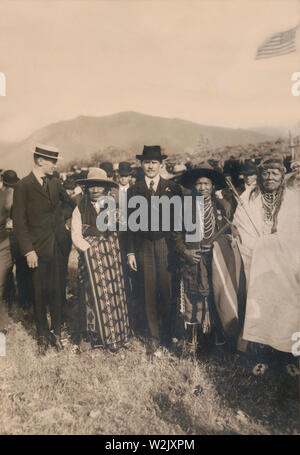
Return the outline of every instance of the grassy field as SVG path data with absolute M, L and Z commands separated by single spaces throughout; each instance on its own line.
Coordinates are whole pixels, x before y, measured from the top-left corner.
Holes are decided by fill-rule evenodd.
M 0 407 L 0 434 L 153 434 L 184 435 L 207 434 L 299 434 L 299 412 L 298 379 L 287 375 L 283 370 L 269 368 L 264 376 L 256 377 L 251 374 L 252 367 L 255 363 L 219 348 L 215 352 L 199 353 L 197 360 L 179 357 L 166 351 L 160 359 L 155 358 L 152 363 L 147 360 L 143 343 L 136 338 L 131 338 L 127 347 L 114 354 L 100 349 L 88 350 L 78 355 L 73 352 L 71 342 L 66 344 L 64 351 L 57 353 L 52 347 L 45 357 L 38 357 L 32 320 L 24 315 L 20 310 L 15 310 L 9 321 L 6 357 L 0 357 Z

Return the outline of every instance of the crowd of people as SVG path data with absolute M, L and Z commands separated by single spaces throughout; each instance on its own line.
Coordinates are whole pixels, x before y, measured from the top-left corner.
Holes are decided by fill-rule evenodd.
M 13 170 L 2 171 L 2 187 L 0 191 L 0 331 L 7 331 L 7 302 L 16 297 L 19 306 L 34 309 L 38 350 L 44 356 L 51 345 L 58 351 L 63 350 L 62 327 L 68 327 L 75 350 L 80 354 L 83 344 L 115 350 L 126 344 L 131 335 L 139 336 L 146 341 L 146 352 L 149 359 L 160 355 L 163 349 L 194 355 L 206 346 L 230 346 L 231 351 L 254 352 L 257 360 L 256 374 L 263 374 L 266 368 L 266 355 L 284 358 L 290 374 L 300 374 L 292 355 L 295 334 L 300 332 L 300 305 L 299 292 L 300 270 L 300 214 L 299 167 L 297 162 L 292 162 L 288 173 L 283 159 L 271 150 L 258 159 L 247 159 L 242 162 L 231 160 L 221 163 L 209 160 L 192 167 L 187 163 L 181 163 L 171 168 L 164 165 L 165 156 L 159 146 L 144 146 L 142 153 L 135 157 L 141 164 L 101 162 L 98 167 L 83 169 L 73 166 L 69 172 L 58 173 L 55 168 L 61 157 L 56 147 L 38 145 L 34 148 L 32 173 L 20 180 Z M 63 310 L 67 306 L 66 289 L 69 256 L 72 249 L 78 252 L 77 287 L 79 302 L 76 318 L 76 329 L 69 327 Z M 117 209 L 117 223 L 114 229 L 101 230 L 97 220 L 105 208 L 101 201 L 107 197 L 114 198 Z M 163 206 L 155 203 L 155 196 L 166 201 L 182 201 L 180 214 L 176 213 L 175 204 L 170 203 L 168 214 Z M 124 230 L 120 228 L 123 218 L 135 219 L 137 228 Z M 130 203 L 141 197 L 147 202 L 147 213 L 136 210 L 138 204 Z M 119 210 L 122 197 L 126 202 L 126 211 Z M 200 225 L 201 237 L 196 235 Z M 13 292 L 15 281 L 17 293 Z

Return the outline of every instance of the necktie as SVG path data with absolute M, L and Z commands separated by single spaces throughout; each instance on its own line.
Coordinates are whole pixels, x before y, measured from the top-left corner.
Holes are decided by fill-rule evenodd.
M 43 182 L 43 185 L 42 185 L 45 190 L 47 189 L 47 177 L 45 176 L 43 177 L 41 177 Z
M 150 182 L 149 188 L 151 196 L 153 196 L 155 194 L 154 187 L 154 182 L 152 179 Z

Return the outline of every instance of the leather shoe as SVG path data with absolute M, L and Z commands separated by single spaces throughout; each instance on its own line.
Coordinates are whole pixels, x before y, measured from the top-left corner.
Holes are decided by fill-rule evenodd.
M 51 346 L 55 347 L 58 352 L 62 350 L 63 350 L 63 345 L 60 336 L 55 334 L 51 332 L 50 335 L 50 342 Z
M 43 356 L 46 355 L 46 352 L 49 346 L 47 338 L 44 336 L 40 336 L 38 339 L 38 351 L 39 355 Z
M 154 338 L 149 341 L 146 351 L 146 355 L 152 358 L 153 358 L 153 356 L 159 347 L 160 344 L 158 339 L 157 339 Z

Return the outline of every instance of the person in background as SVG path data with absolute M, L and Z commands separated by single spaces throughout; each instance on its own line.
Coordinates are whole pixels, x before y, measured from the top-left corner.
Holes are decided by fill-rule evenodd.
M 130 185 L 131 173 L 132 172 L 130 163 L 126 162 L 121 162 L 120 161 L 118 170 L 119 176 L 119 190 L 122 191 L 127 191 Z
M 99 168 L 104 170 L 109 178 L 113 178 L 114 176 L 114 171 L 112 162 L 102 162 L 99 166 Z
M 11 216 L 11 212 L 13 197 L 13 186 L 17 183 L 18 178 L 15 172 L 9 169 L 2 174 L 2 181 L 3 185 L 0 191 L 0 332 L 6 332 L 8 319 L 8 305 L 10 298 L 9 298 L 12 291 L 11 286 L 13 286 L 12 273 L 12 268 L 13 264 L 12 259 L 9 232 L 12 228 Z
M 8 201 L 8 207 L 10 215 L 7 219 L 6 227 L 9 232 L 10 246 L 13 263 L 15 264 L 17 288 L 17 298 L 18 306 L 24 309 L 29 308 L 33 301 L 32 287 L 28 270 L 26 263 L 26 259 L 21 255 L 16 238 L 13 225 L 13 194 L 15 186 L 18 183 L 19 179 L 15 171 L 9 170 L 4 172 L 3 177 L 4 187 L 9 188 L 10 192 Z
M 249 159 L 247 159 L 242 166 L 241 171 L 242 175 L 243 173 L 245 190 L 249 187 L 255 187 L 257 183 L 257 167 L 254 161 Z

